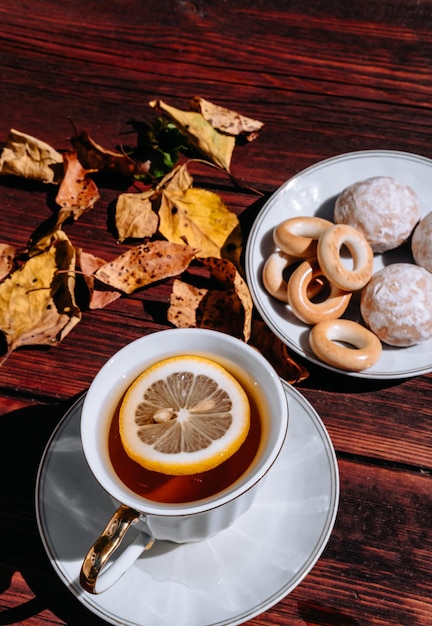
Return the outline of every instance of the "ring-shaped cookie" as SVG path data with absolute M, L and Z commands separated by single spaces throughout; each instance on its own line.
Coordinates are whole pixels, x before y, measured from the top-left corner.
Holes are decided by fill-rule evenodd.
M 328 296 L 325 300 L 317 302 L 312 302 L 308 288 L 311 282 L 323 275 L 316 258 L 304 260 L 293 272 L 288 282 L 288 302 L 294 314 L 302 321 L 308 324 L 316 324 L 322 320 L 338 318 L 343 314 L 349 303 L 352 294 L 342 290 L 334 284 L 329 283 L 329 292 Z
M 288 301 L 287 286 L 287 282 L 284 277 L 284 273 L 288 267 L 294 264 L 298 259 L 279 250 L 272 253 L 266 260 L 263 269 L 262 276 L 264 287 L 272 296 L 281 301 L 287 303 Z
M 288 218 L 273 229 L 273 238 L 275 245 L 279 247 L 285 253 L 301 258 L 308 258 L 316 256 L 317 244 L 318 240 L 324 231 L 332 225 L 332 222 L 318 217 L 303 216 L 299 217 Z
M 270 295 L 283 302 L 288 303 L 288 292 L 287 294 L 288 281 L 284 278 L 284 274 L 289 267 L 301 261 L 296 257 L 286 254 L 279 250 L 272 253 L 266 260 L 263 268 L 262 277 L 264 286 Z M 313 298 L 321 292 L 326 283 L 326 279 L 318 277 L 314 280 L 312 280 L 308 287 L 307 293 L 309 298 Z
M 349 225 L 341 224 L 336 224 L 327 229 L 320 237 L 317 248 L 317 258 L 323 273 L 329 280 L 341 289 L 348 291 L 356 291 L 364 287 L 371 278 L 373 270 L 373 252 L 371 247 L 364 235 Z M 345 245 L 352 257 L 353 268 L 349 269 L 343 262 L 341 256 L 341 249 Z
M 324 362 L 339 369 L 350 371 L 361 371 L 370 367 L 376 363 L 380 357 L 382 350 L 382 344 L 375 334 L 356 322 L 344 319 L 322 321 L 311 329 L 309 337 L 310 346 L 315 355 Z

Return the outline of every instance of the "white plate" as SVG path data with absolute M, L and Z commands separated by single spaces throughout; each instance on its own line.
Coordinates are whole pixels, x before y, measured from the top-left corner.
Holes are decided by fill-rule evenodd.
M 261 277 L 263 265 L 269 254 L 275 250 L 272 235 L 273 228 L 286 218 L 298 216 L 319 216 L 333 221 L 334 204 L 337 196 L 349 185 L 372 176 L 392 176 L 399 181 L 410 185 L 418 195 L 422 216 L 432 211 L 432 160 L 412 154 L 394 151 L 362 151 L 345 154 L 325 160 L 306 169 L 286 182 L 269 199 L 257 217 L 248 239 L 246 250 L 246 277 L 255 305 L 268 326 L 288 347 L 309 360 L 328 369 L 353 376 L 371 379 L 389 379 L 404 378 L 432 371 L 432 340 L 418 345 L 406 348 L 393 348 L 385 345 L 380 360 L 372 367 L 361 372 L 347 372 L 325 364 L 314 355 L 310 348 L 308 339 L 309 327 L 298 320 L 284 303 L 279 302 L 270 296 L 264 288 Z M 409 244 L 398 249 L 374 257 L 374 272 L 393 262 L 413 262 Z M 359 308 L 357 299 L 349 308 L 344 316 L 359 321 Z
M 216 626 L 240 624 L 265 611 L 293 590 L 311 570 L 328 542 L 335 520 L 339 495 L 339 476 L 334 449 L 327 432 L 317 413 L 298 391 L 285 385 L 290 414 L 289 433 L 280 456 L 270 472 L 251 509 L 226 530 L 203 542 L 179 545 L 161 541 L 139 559 L 117 583 L 106 592 L 97 596 L 89 594 L 80 588 L 78 580 L 82 559 L 113 511 L 112 501 L 94 479 L 85 461 L 79 435 L 82 400 L 78 401 L 66 415 L 51 438 L 42 459 L 37 480 L 36 507 L 39 530 L 50 561 L 61 580 L 88 609 L 110 623 L 125 626 Z

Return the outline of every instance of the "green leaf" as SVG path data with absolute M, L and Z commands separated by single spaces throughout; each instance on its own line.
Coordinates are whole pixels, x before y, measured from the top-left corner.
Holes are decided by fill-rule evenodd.
M 160 180 L 176 166 L 181 151 L 187 150 L 187 139 L 178 129 L 173 123 L 158 116 L 152 123 L 141 122 L 134 120 L 129 121 L 129 125 L 131 125 L 137 133 L 137 144 L 136 148 L 125 148 L 132 159 L 142 162 L 150 161 L 151 165 L 148 173 L 140 176 L 136 174 L 135 178 L 143 180 Z

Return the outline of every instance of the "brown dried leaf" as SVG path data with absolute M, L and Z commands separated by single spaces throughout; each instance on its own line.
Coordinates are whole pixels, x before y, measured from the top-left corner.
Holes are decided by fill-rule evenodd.
M 248 287 L 231 262 L 223 259 L 206 258 L 199 261 L 209 269 L 212 276 L 219 284 L 216 289 L 198 288 L 181 281 L 175 281 L 170 301 L 170 306 L 168 312 L 168 320 L 176 326 L 181 327 L 200 327 L 216 329 L 242 339 L 247 342 L 250 337 L 251 327 L 252 301 Z
M 153 209 L 152 200 L 156 191 L 152 189 L 141 193 L 124 193 L 119 195 L 117 200 L 116 207 L 115 219 L 118 236 L 120 242 L 130 238 L 138 238 L 140 239 L 153 236 L 157 229 L 159 221 L 157 213 Z
M 208 292 L 206 288 L 199 288 L 175 278 L 170 298 L 170 305 L 167 316 L 170 323 L 179 328 L 189 328 L 198 327 L 197 318 L 197 312 L 201 302 Z
M 0 281 L 4 279 L 11 271 L 13 267 L 14 260 L 16 253 L 16 249 L 14 246 L 4 243 L 0 243 Z
M 203 328 L 218 330 L 226 333 L 243 340 L 247 341 L 249 337 L 249 332 L 247 316 L 241 298 L 236 290 L 232 289 L 224 291 L 210 290 L 200 303 L 199 312 L 199 326 Z
M 84 279 L 89 291 L 89 309 L 101 309 L 121 297 L 121 293 L 95 281 L 93 274 L 101 267 L 106 264 L 105 260 L 79 249 L 77 252 L 78 265 L 83 273 Z
M 286 345 L 276 337 L 266 325 L 261 320 L 253 320 L 251 337 L 249 343 L 258 349 L 268 361 L 272 364 L 279 376 L 289 383 L 292 384 L 298 383 L 310 376 L 308 370 L 292 358 L 289 353 Z
M 189 106 L 191 110 L 201 113 L 204 118 L 215 128 L 225 133 L 232 135 L 244 135 L 250 141 L 254 140 L 258 135 L 263 126 L 262 122 L 245 116 L 239 113 L 212 103 L 196 95 L 191 101 Z
M 23 265 L 0 284 L 0 329 L 5 335 L 9 353 L 22 345 L 57 345 L 81 319 L 81 314 L 76 304 L 74 295 L 75 277 L 75 252 L 66 235 L 62 233 L 48 250 L 27 260 Z
M 64 161 L 65 173 L 57 194 L 56 199 L 57 204 L 61 207 L 59 213 L 57 221 L 57 228 L 60 228 L 66 219 L 71 218 L 78 220 L 87 210 L 91 209 L 100 197 L 98 189 L 94 181 L 88 175 L 88 171 L 83 168 L 77 157 L 77 153 L 71 151 L 63 155 Z
M 185 270 L 195 256 L 195 252 L 190 246 L 175 244 L 167 241 L 157 240 L 134 247 L 98 269 L 94 275 L 97 279 L 125 293 L 130 294 L 136 290 L 150 284 L 179 274 Z
M 99 145 L 89 136 L 87 132 L 83 131 L 71 139 L 72 145 L 76 151 L 80 162 L 87 171 L 103 171 L 131 177 L 131 176 L 142 175 L 149 171 L 150 165 L 149 160 L 143 163 L 135 162 L 125 154 L 105 149 Z
M 187 136 L 190 144 L 199 152 L 213 163 L 229 172 L 232 155 L 235 145 L 235 137 L 221 132 L 214 128 L 201 114 L 194 111 L 183 111 L 167 104 L 161 100 L 156 100 L 149 103 L 150 106 L 168 115 L 181 132 Z
M 227 306 L 231 306 L 233 311 L 237 311 L 239 316 L 241 312 L 243 332 L 242 333 L 244 341 L 248 342 L 250 337 L 252 320 L 253 302 L 248 286 L 241 276 L 232 262 L 226 259 L 208 257 L 200 260 L 211 272 L 214 278 L 220 282 L 228 292 L 233 290 L 233 295 L 230 295 L 230 301 Z M 242 305 L 238 310 L 234 302 L 234 293 Z
M 32 136 L 13 129 L 11 129 L 8 136 L 6 145 L 4 148 L 0 157 L 0 175 L 12 175 L 48 183 L 58 182 L 62 178 L 63 172 L 63 156 L 48 144 Z

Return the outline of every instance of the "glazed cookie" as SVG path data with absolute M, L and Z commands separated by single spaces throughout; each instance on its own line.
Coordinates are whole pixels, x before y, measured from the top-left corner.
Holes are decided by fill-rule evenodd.
M 380 253 L 396 248 L 408 239 L 420 218 L 420 210 L 417 195 L 410 187 L 397 181 L 391 177 L 378 176 L 354 183 L 343 191 L 336 200 L 334 215 L 334 222 L 349 225 L 362 232 L 374 251 Z
M 396 263 L 385 267 L 373 275 L 371 279 L 362 292 L 360 308 L 363 319 L 368 328 L 373 332 L 384 342 L 390 345 L 400 347 L 408 346 L 420 343 L 432 338 L 432 274 L 423 268 L 409 263 Z
M 432 273 L 432 212 L 431 212 L 425 216 L 416 227 L 413 234 L 411 243 L 412 247 L 412 253 L 415 261 L 418 265 L 423 267 Z

